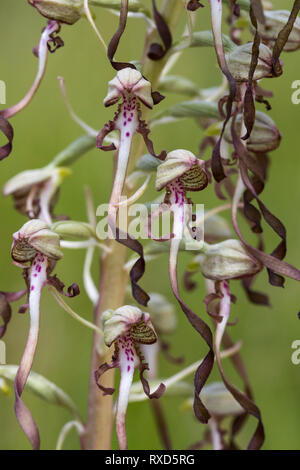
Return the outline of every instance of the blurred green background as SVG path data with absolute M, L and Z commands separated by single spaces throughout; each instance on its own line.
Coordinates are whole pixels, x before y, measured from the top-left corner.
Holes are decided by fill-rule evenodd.
M 0 186 L 15 174 L 26 169 L 41 167 L 82 132 L 68 116 L 60 95 L 57 76 L 62 75 L 66 81 L 69 97 L 77 113 L 96 129 L 112 117 L 113 109 L 105 110 L 102 104 L 107 88 L 107 82 L 114 74 L 97 39 L 85 19 L 71 27 L 63 26 L 61 34 L 66 46 L 50 56 L 46 76 L 38 93 L 29 107 L 11 120 L 15 130 L 14 149 L 9 158 L 1 162 Z M 292 341 L 300 339 L 299 304 L 299 289 L 296 282 L 287 280 L 285 290 L 269 287 L 265 271 L 256 282 L 256 287 L 270 294 L 272 309 L 256 307 L 248 303 L 238 284 L 232 283 L 232 290 L 239 298 L 232 315 L 239 317 L 238 324 L 230 329 L 233 339 L 243 339 L 242 351 L 255 392 L 255 398 L 262 411 L 267 436 L 264 449 L 300 449 L 300 403 L 299 399 L 300 367 L 291 363 Z M 300 78 L 300 51 L 283 55 L 284 75 L 277 79 L 265 81 L 261 85 L 275 92 L 271 114 L 283 135 L 282 145 L 271 156 L 272 165 L 268 184 L 263 196 L 265 202 L 284 222 L 288 230 L 288 261 L 300 267 L 298 243 L 300 230 L 299 205 L 300 186 L 299 131 L 300 107 L 291 103 L 291 83 Z M 45 290 L 43 297 L 39 344 L 33 369 L 56 383 L 72 396 L 84 417 L 86 412 L 92 333 L 67 316 Z M 15 104 L 26 93 L 35 75 L 37 62 L 31 51 L 38 41 L 45 20 L 23 0 L 0 0 L 0 79 L 7 83 L 7 105 Z M 86 220 L 83 185 L 90 184 L 97 205 L 108 201 L 112 177 L 112 154 L 93 150 L 80 159 L 73 167 L 73 174 L 64 183 L 56 212 L 67 214 L 76 220 Z M 0 289 L 5 291 L 23 288 L 22 270 L 12 265 L 10 254 L 12 235 L 27 220 L 13 210 L 11 199 L 2 198 L 0 230 Z M 213 49 L 194 49 L 186 51 L 172 71 L 192 79 L 203 88 L 220 84 L 221 76 L 217 68 Z M 128 429 L 129 449 L 157 449 L 161 447 L 148 401 L 128 406 Z M 161 399 L 167 415 L 174 449 L 182 449 L 201 439 L 204 427 L 195 420 L 191 412 L 179 410 L 182 399 Z M 42 449 L 54 449 L 59 430 L 70 417 L 64 409 L 56 408 L 25 392 L 24 398 L 40 428 Z M 196 153 L 202 134 L 193 121 L 186 120 L 154 129 L 153 138 L 156 149 L 187 148 Z M 29 444 L 17 423 L 13 410 L 14 396 L 12 388 L 9 396 L 0 395 L 0 449 L 30 449 Z M 202 357 L 207 352 L 203 342 L 191 328 L 178 307 L 178 329 L 170 339 L 173 355 L 184 355 L 186 365 Z M 14 305 L 14 314 L 5 337 L 8 364 L 18 364 L 25 344 L 28 329 L 29 315 L 18 315 Z M 142 19 L 130 19 L 117 56 L 127 60 L 140 59 L 145 27 Z M 167 272 L 167 256 L 149 265 L 142 284 L 149 291 L 158 291 L 172 298 Z M 76 280 L 82 287 L 82 268 L 84 251 L 65 251 L 64 261 L 58 264 L 56 271 L 68 286 Z M 108 42 L 117 24 L 117 17 L 102 9 L 94 9 L 97 14 L 97 25 Z M 199 276 L 199 288 L 191 294 L 183 293 L 191 307 L 205 316 L 202 300 L 205 294 L 203 283 Z M 73 308 L 87 318 L 92 320 L 92 307 L 82 288 L 80 297 L 69 301 Z M 197 12 L 196 30 L 209 29 L 209 6 Z M 196 202 L 203 202 L 208 210 L 217 203 L 211 186 Z M 175 373 L 179 367 L 168 363 L 162 357 L 160 366 L 162 377 Z M 79 449 L 79 444 L 74 432 L 66 439 L 65 449 Z M 244 447 L 256 422 L 250 421 L 239 442 Z M 186 98 L 170 94 L 160 106 L 164 107 Z M 266 229 L 267 246 L 270 251 L 274 246 L 276 238 Z M 239 385 L 238 378 L 226 362 L 228 375 Z M 187 258 L 182 255 L 180 267 L 184 267 Z M 285 0 L 285 8 L 290 8 L 293 2 Z M 274 1 L 275 8 L 282 6 L 280 1 Z M 154 198 L 156 192 L 152 189 L 148 196 Z M 181 23 L 176 33 L 180 34 L 183 27 Z M 98 278 L 96 262 L 94 277 Z M 212 378 L 219 378 L 215 371 Z

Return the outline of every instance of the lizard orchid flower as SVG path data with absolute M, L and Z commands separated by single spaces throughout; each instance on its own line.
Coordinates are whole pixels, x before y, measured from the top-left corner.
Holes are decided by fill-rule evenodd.
M 81 17 L 83 12 L 83 0 L 28 0 L 29 4 L 33 6 L 40 14 L 48 19 L 64 23 L 71 25 L 78 21 Z
M 144 371 L 150 369 L 144 358 L 145 351 L 157 342 L 157 337 L 151 322 L 149 314 L 143 312 L 137 307 L 127 305 L 121 307 L 116 310 L 108 310 L 102 314 L 102 320 L 104 335 L 104 341 L 109 348 L 114 343 L 114 353 L 111 364 L 105 363 L 101 365 L 95 373 L 96 383 L 105 395 L 114 393 L 114 389 L 103 387 L 99 381 L 103 373 L 112 368 L 119 368 L 121 377 L 120 381 L 116 414 L 116 429 L 119 446 L 121 450 L 127 449 L 126 422 L 126 414 L 128 403 L 130 390 L 135 370 L 138 367 L 140 371 L 140 378 L 145 394 L 151 399 L 157 399 L 163 394 L 165 387 L 162 383 L 155 392 L 151 393 L 147 379 L 143 375 Z
M 111 236 L 120 243 L 128 247 L 139 254 L 139 258 L 131 270 L 130 274 L 132 289 L 132 294 L 136 301 L 142 305 L 146 306 L 149 299 L 148 295 L 137 283 L 144 273 L 145 269 L 145 262 L 143 254 L 143 247 L 140 242 L 129 236 L 126 232 L 122 232 L 117 225 L 118 212 L 121 201 L 122 192 L 125 182 L 132 141 L 135 134 L 140 133 L 144 140 L 150 154 L 160 159 L 165 158 L 165 152 L 161 152 L 158 156 L 155 154 L 152 141 L 148 137 L 150 131 L 147 127 L 146 122 L 142 120 L 142 116 L 141 103 L 150 109 L 154 106 L 153 95 L 150 82 L 145 79 L 140 72 L 129 67 L 118 70 L 116 77 L 109 82 L 108 94 L 104 100 L 104 105 L 109 106 L 116 104 L 121 98 L 122 101 L 118 108 L 113 120 L 108 122 L 99 133 L 96 139 L 97 147 L 103 150 L 116 150 L 115 144 L 107 145 L 103 145 L 104 139 L 111 131 L 118 130 L 120 134 L 119 147 L 118 145 L 116 167 L 113 186 L 111 193 L 108 210 L 108 226 L 110 230 L 109 236 Z M 127 204 L 136 199 L 134 195 L 127 200 Z M 140 195 L 143 191 L 144 183 L 143 187 L 137 190 L 136 194 Z M 148 177 L 146 181 L 150 181 Z
M 173 226 L 172 233 L 167 236 L 163 236 L 160 241 L 170 240 L 169 267 L 169 274 L 172 290 L 183 311 L 187 318 L 194 328 L 202 337 L 209 347 L 209 351 L 202 363 L 196 371 L 194 382 L 195 387 L 194 404 L 194 410 L 195 414 L 200 421 L 206 423 L 210 416 L 207 410 L 201 401 L 199 395 L 213 367 L 214 357 L 211 331 L 207 324 L 184 303 L 179 292 L 177 274 L 177 263 L 180 244 L 183 237 L 185 225 L 189 227 L 189 223 L 192 219 L 192 201 L 185 195 L 189 191 L 201 191 L 208 185 L 208 176 L 205 170 L 205 163 L 197 158 L 190 151 L 179 149 L 167 154 L 166 159 L 157 167 L 156 190 L 166 189 L 166 194 L 164 203 L 159 206 L 158 210 L 151 215 L 151 221 L 163 212 L 167 210 L 172 212 L 173 216 Z M 150 224 L 149 231 L 150 238 L 153 238 Z
M 4 196 L 12 195 L 14 201 L 15 207 L 21 214 L 26 215 L 30 218 L 39 218 L 48 224 L 52 224 L 52 213 L 53 207 L 57 199 L 59 188 L 64 178 L 71 174 L 71 169 L 62 167 L 54 168 L 50 166 L 44 168 L 24 171 L 14 177 L 7 182 L 3 189 Z
M 38 219 L 34 219 L 29 221 L 17 232 L 13 236 L 13 241 L 11 253 L 14 264 L 22 268 L 27 285 L 28 299 L 28 304 L 22 307 L 24 312 L 28 306 L 30 313 L 30 327 L 27 341 L 15 380 L 15 410 L 18 421 L 31 443 L 34 449 L 38 449 L 40 444 L 39 434 L 37 426 L 30 412 L 22 400 L 21 396 L 27 381 L 33 362 L 38 339 L 39 328 L 40 306 L 41 293 L 43 288 L 47 283 L 52 285 L 62 292 L 64 285 L 56 276 L 49 276 L 54 268 L 57 261 L 63 256 L 60 250 L 60 239 L 58 235 L 52 231 L 46 223 Z M 77 295 L 79 292 L 78 286 L 74 283 L 68 290 L 67 296 L 71 297 Z
M 166 192 L 164 203 L 159 206 L 158 210 L 151 215 L 151 221 L 165 211 L 171 211 L 173 214 L 173 226 L 172 233 L 166 236 L 161 237 L 160 241 L 170 240 L 169 272 L 172 288 L 175 295 L 178 299 L 179 295 L 177 277 L 177 261 L 180 243 L 183 237 L 185 224 L 190 222 L 192 217 L 191 210 L 192 206 L 192 202 L 186 195 L 187 191 L 201 191 L 208 185 L 208 177 L 204 165 L 204 161 L 200 160 L 192 153 L 186 150 L 179 149 L 168 153 L 164 162 L 159 165 L 157 169 L 156 188 L 159 191 L 165 188 Z M 153 237 L 150 228 L 150 236 Z
M 263 265 L 253 256 L 251 255 L 239 240 L 233 239 L 229 239 L 216 244 L 204 244 L 201 254 L 196 257 L 194 261 L 198 260 L 200 263 L 200 268 L 204 277 L 215 281 L 219 281 L 233 279 L 241 279 L 248 276 L 252 276 L 259 273 L 263 269 Z
M 103 141 L 107 134 L 114 130 L 120 131 L 120 139 L 117 158 L 117 163 L 113 187 L 110 199 L 108 219 L 109 225 L 113 231 L 116 226 L 118 210 L 117 207 L 120 202 L 125 180 L 132 140 L 136 133 L 142 134 L 149 151 L 155 157 L 152 141 L 148 138 L 149 130 L 146 124 L 142 119 L 142 112 L 140 103 L 151 109 L 154 104 L 152 95 L 150 82 L 145 79 L 140 72 L 132 68 L 126 67 L 118 72 L 115 78 L 109 82 L 108 94 L 104 100 L 104 105 L 107 107 L 115 104 L 122 98 L 122 102 L 118 108 L 113 120 L 106 124 L 99 133 L 96 140 L 97 147 L 103 150 L 115 150 L 115 144 L 104 146 Z M 163 158 L 165 154 L 161 153 L 157 158 Z

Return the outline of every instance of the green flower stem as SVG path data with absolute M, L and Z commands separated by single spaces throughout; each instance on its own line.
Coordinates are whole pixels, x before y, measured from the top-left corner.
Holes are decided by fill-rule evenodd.
M 82 439 L 83 448 L 95 450 L 98 449 L 111 449 L 111 437 L 113 425 L 113 396 L 103 396 L 95 384 L 94 371 L 104 362 L 110 362 L 112 354 L 112 348 L 102 354 L 99 353 L 98 335 L 94 335 L 94 342 L 92 352 L 90 381 L 87 418 L 85 434 Z M 128 273 L 123 269 L 127 256 L 127 249 L 113 240 L 109 240 L 108 245 L 111 249 L 111 253 L 103 254 L 101 260 L 100 294 L 99 298 L 99 302 L 95 310 L 95 316 L 94 321 L 96 325 L 100 325 L 101 313 L 108 309 L 115 309 L 123 305 L 125 297 L 128 280 Z M 171 30 L 174 30 L 182 12 L 184 12 L 181 0 L 164 0 L 162 8 L 162 13 L 167 21 Z M 154 90 L 156 89 L 163 68 L 165 64 L 164 60 L 155 62 L 146 58 L 144 64 L 143 73 L 152 84 Z M 144 144 L 140 138 L 136 135 L 131 155 L 128 171 L 129 174 L 144 151 Z M 114 388 L 114 370 L 106 372 L 101 381 L 104 387 Z M 149 118 L 150 111 L 146 108 L 143 117 L 147 122 Z M 128 192 L 125 196 L 130 197 L 132 193 Z

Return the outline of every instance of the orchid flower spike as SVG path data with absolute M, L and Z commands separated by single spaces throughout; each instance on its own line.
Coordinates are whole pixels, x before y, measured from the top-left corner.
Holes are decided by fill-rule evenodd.
M 113 187 L 110 200 L 109 217 L 109 224 L 112 230 L 113 230 L 117 222 L 117 207 L 120 201 L 124 185 L 133 136 L 137 133 L 142 134 L 148 150 L 153 156 L 157 156 L 154 151 L 152 141 L 148 138 L 149 130 L 145 122 L 141 120 L 142 114 L 140 103 L 151 109 L 154 104 L 151 89 L 151 84 L 136 70 L 128 67 L 119 71 L 114 79 L 109 82 L 108 94 L 104 100 L 104 105 L 107 107 L 115 104 L 122 98 L 122 102 L 118 107 L 117 113 L 115 115 L 113 121 L 109 121 L 98 134 L 96 141 L 97 147 L 103 150 L 115 150 L 114 144 L 105 147 L 103 143 L 105 136 L 114 130 L 120 131 L 120 141 L 118 150 L 117 165 Z M 163 152 L 157 157 L 162 159 L 166 154 Z
M 128 404 L 130 388 L 132 383 L 135 368 L 138 367 L 140 371 L 140 378 L 145 394 L 151 399 L 159 398 L 165 390 L 165 386 L 162 383 L 155 392 L 151 393 L 147 379 L 143 375 L 144 371 L 148 370 L 148 365 L 144 359 L 144 351 L 157 342 L 157 337 L 151 322 L 149 314 L 142 312 L 139 308 L 129 305 L 125 305 L 114 311 L 110 310 L 105 311 L 102 316 L 102 322 L 104 334 L 104 340 L 107 346 L 114 344 L 114 353 L 111 364 L 105 363 L 101 365 L 95 373 L 96 383 L 105 395 L 114 393 L 114 389 L 106 388 L 102 386 L 99 380 L 103 373 L 112 368 L 119 368 L 121 376 L 118 396 L 116 416 L 116 429 L 120 451 L 127 449 L 126 422 L 126 413 Z
M 15 176 L 7 182 L 3 189 L 4 196 L 12 195 L 16 208 L 21 214 L 26 215 L 30 218 L 39 218 L 49 225 L 52 223 L 52 213 L 54 205 L 57 200 L 59 188 L 64 178 L 72 173 L 69 168 L 48 166 L 40 169 L 29 170 L 22 172 Z
M 40 220 L 34 219 L 29 221 L 17 232 L 13 234 L 13 241 L 11 253 L 14 264 L 24 269 L 24 277 L 26 281 L 28 296 L 28 304 L 22 307 L 24 312 L 29 305 L 30 317 L 30 326 L 28 338 L 15 380 L 15 410 L 18 421 L 31 443 L 34 449 L 38 449 L 40 445 L 40 441 L 38 429 L 34 420 L 30 412 L 22 400 L 21 396 L 27 381 L 32 366 L 38 339 L 39 327 L 40 305 L 41 291 L 46 284 L 50 284 L 57 288 L 60 292 L 63 292 L 64 284 L 55 276 L 49 276 L 54 268 L 57 261 L 63 256 L 60 250 L 60 241 L 59 236 L 52 231 L 46 223 Z M 77 285 L 73 284 L 65 295 L 72 297 L 80 293 Z

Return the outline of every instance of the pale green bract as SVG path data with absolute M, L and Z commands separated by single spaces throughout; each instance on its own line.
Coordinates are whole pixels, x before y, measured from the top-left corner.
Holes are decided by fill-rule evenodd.
M 51 404 L 63 407 L 69 411 L 75 417 L 81 421 L 79 413 L 76 406 L 70 397 L 60 388 L 55 384 L 43 376 L 35 372 L 31 371 L 28 378 L 26 386 L 26 390 L 38 396 L 42 399 Z M 17 365 L 0 365 L 0 377 L 5 379 L 11 382 L 14 382 L 17 373 L 18 367 Z

